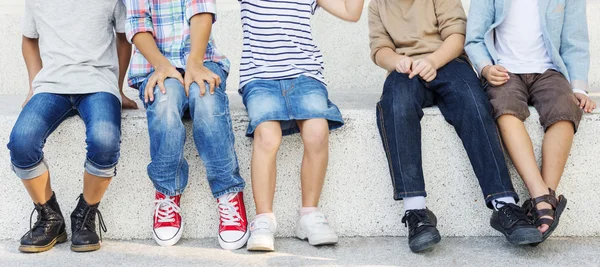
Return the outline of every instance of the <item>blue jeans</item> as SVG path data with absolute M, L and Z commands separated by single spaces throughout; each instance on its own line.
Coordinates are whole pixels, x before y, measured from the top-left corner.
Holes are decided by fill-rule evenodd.
M 491 201 L 497 198 L 509 196 L 518 199 L 510 179 L 495 122 L 491 115 L 491 106 L 483 89 L 470 64 L 464 58 L 457 58 L 438 70 L 436 79 L 428 83 L 417 77 L 409 80 L 408 75 L 393 71 L 388 77 L 385 83 L 381 99 L 377 106 L 377 122 L 387 156 L 394 189 L 394 199 L 399 200 L 405 197 L 426 196 L 422 165 L 421 136 L 421 128 L 420 121 L 424 114 L 422 108 L 437 104 L 447 122 L 453 126 L 462 141 L 482 190 L 487 206 L 492 208 Z
M 316 79 L 302 75 L 302 76 L 292 79 L 276 80 L 255 80 L 245 85 L 241 92 L 244 103 L 247 109 L 250 122 L 246 134 L 249 137 L 253 137 L 256 127 L 260 124 L 266 121 L 280 121 L 283 136 L 301 132 L 297 124 L 297 120 L 303 120 L 319 118 L 327 119 L 330 131 L 343 126 L 344 122 L 338 107 L 329 100 L 326 86 Z
M 215 198 L 228 193 L 244 191 L 245 183 L 239 173 L 239 168 L 234 145 L 234 137 L 229 109 L 229 100 L 225 92 L 227 75 L 217 63 L 211 62 L 205 62 L 205 67 L 221 77 L 222 83 L 216 88 L 213 96 L 207 92 L 204 96 L 200 98 L 200 87 L 194 82 L 190 87 L 189 98 L 185 95 L 184 87 L 177 79 L 167 78 L 164 83 L 166 91 L 164 95 L 157 85 L 154 89 L 154 101 L 146 104 L 150 144 L 151 163 L 147 166 L 147 172 L 157 191 L 169 196 L 182 194 L 188 182 L 189 165 L 184 157 L 184 146 L 186 139 L 186 129 L 182 120 L 185 112 L 189 110 L 192 120 L 192 131 L 196 148 L 205 166 L 208 180 L 212 193 Z M 142 100 L 147 79 L 140 85 L 140 97 Z
M 35 94 L 22 110 L 12 130 L 8 147 L 11 157 L 12 169 L 20 179 L 31 179 L 39 176 L 48 171 L 48 165 L 44 159 L 43 148 L 48 136 L 67 118 L 78 114 L 85 123 L 86 129 L 87 158 L 84 165 L 86 172 L 92 175 L 109 178 L 116 175 L 116 167 L 120 154 L 121 120 L 121 104 L 117 97 L 109 93 L 100 92 L 91 94 L 75 95 L 67 95 L 47 93 Z M 66 146 L 71 144 L 62 144 Z

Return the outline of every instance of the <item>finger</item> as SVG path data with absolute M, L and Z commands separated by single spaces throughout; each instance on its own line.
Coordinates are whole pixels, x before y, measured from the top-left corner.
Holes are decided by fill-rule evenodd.
M 497 70 L 504 73 L 508 73 L 508 70 L 504 67 L 500 65 L 496 65 L 495 68 Z
M 193 79 L 189 78 L 188 77 L 187 75 L 184 79 L 185 81 L 184 86 L 185 92 L 187 97 L 189 97 L 189 92 L 191 84 L 194 82 Z
M 433 69 L 430 67 L 426 65 L 425 65 L 423 69 L 419 72 L 419 76 L 424 77 L 428 75 L 426 74 L 429 74 Z
M 210 93 L 211 95 L 215 93 L 214 92 L 216 84 L 216 79 L 209 79 L 208 81 L 210 88 Z
M 585 107 L 587 100 L 586 98 L 581 98 L 579 103 L 579 107 L 583 109 Z
M 205 95 L 206 91 L 206 86 L 204 80 L 200 79 L 196 82 L 199 85 L 200 89 L 200 95 L 201 97 Z
M 222 82 L 221 77 L 215 74 L 214 77 L 215 75 L 216 83 L 216 87 L 217 87 L 221 86 Z
M 593 110 L 591 110 L 592 105 L 592 101 L 591 100 L 586 97 L 586 99 L 588 99 L 586 102 L 586 104 L 585 108 L 584 108 L 587 113 L 589 113 Z
M 145 104 L 154 100 L 154 96 L 153 92 L 154 88 L 156 85 L 156 81 L 154 77 L 155 76 L 152 76 L 146 85 L 145 90 L 144 98 Z
M 407 60 L 402 63 L 404 69 L 404 73 L 409 73 L 411 72 L 411 68 L 412 62 L 411 62 Z
M 431 69 L 426 75 L 426 80 L 429 82 L 433 80 L 435 78 L 436 72 L 435 70 Z
M 139 108 L 136 102 L 132 101 L 131 102 L 131 109 L 139 109 Z
M 159 78 L 157 82 L 160 90 L 163 93 L 161 94 L 166 94 L 166 88 L 165 90 L 164 80 Z
M 420 61 L 413 64 L 413 69 L 409 76 L 411 79 L 415 76 L 419 74 L 423 69 L 424 67 L 424 63 L 423 65 Z

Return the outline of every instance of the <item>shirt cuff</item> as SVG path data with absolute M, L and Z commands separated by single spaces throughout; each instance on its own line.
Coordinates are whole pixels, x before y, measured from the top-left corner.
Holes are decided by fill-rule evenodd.
M 573 93 L 578 93 L 583 94 L 587 96 L 589 96 L 587 92 L 584 90 L 576 88 L 574 88 L 573 91 Z
M 186 19 L 188 23 L 189 24 L 192 17 L 198 14 L 205 13 L 209 13 L 213 15 L 213 23 L 217 22 L 216 21 L 216 7 L 215 0 L 191 0 L 186 9 Z
M 146 18 L 139 18 L 137 19 L 128 19 L 128 21 L 126 25 L 126 35 L 129 42 L 133 44 L 133 37 L 137 34 L 143 32 L 147 32 L 151 33 L 154 37 L 154 32 L 153 25 L 151 20 Z

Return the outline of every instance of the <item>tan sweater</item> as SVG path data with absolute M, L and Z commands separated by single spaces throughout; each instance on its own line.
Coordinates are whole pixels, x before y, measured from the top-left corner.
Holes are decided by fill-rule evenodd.
M 447 37 L 454 33 L 465 34 L 466 28 L 466 16 L 460 0 L 370 0 L 368 20 L 369 20 L 371 57 L 375 63 L 375 54 L 382 48 L 388 47 L 394 50 L 399 54 L 415 58 L 422 58 L 436 51 Z

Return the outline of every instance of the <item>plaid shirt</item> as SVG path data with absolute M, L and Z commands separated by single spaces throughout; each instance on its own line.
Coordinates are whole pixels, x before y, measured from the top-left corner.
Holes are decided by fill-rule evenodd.
M 214 15 L 213 23 L 216 19 L 216 0 L 125 0 L 127 8 L 126 30 L 127 38 L 131 42 L 134 35 L 141 32 L 148 32 L 152 34 L 160 51 L 171 63 L 174 67 L 185 70 L 187 59 L 190 53 L 191 44 L 190 37 L 190 19 L 195 15 L 201 13 L 210 13 Z M 154 70 L 152 66 L 136 48 L 131 59 L 128 82 L 131 87 L 137 88 L 149 75 Z M 226 57 L 217 51 L 212 34 L 206 50 L 205 61 L 213 61 L 221 65 L 224 71 L 229 72 L 230 64 Z

